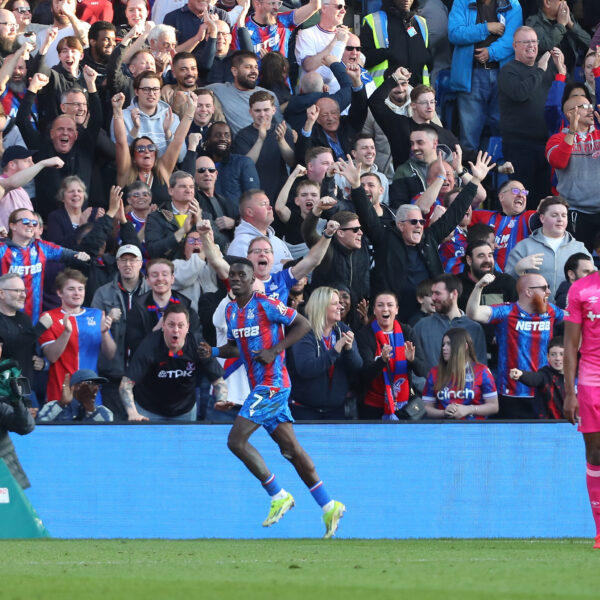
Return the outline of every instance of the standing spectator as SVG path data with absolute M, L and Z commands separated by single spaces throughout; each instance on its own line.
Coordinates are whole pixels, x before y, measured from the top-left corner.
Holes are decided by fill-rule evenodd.
M 11 11 L 16 20 L 17 26 L 17 42 L 22 45 L 36 36 L 37 32 L 47 27 L 40 20 L 36 19 L 36 22 L 32 23 L 32 11 L 30 3 L 26 0 L 10 0 L 5 4 L 6 9 Z
M 284 56 L 288 56 L 291 36 L 294 30 L 320 9 L 321 0 L 311 0 L 307 3 L 292 11 L 279 12 L 281 5 L 280 0 L 253 0 L 252 4 L 254 9 L 253 14 L 246 19 L 246 26 L 251 35 L 253 50 L 259 58 L 264 54 L 275 51 L 280 53 Z M 237 25 L 233 30 L 233 47 L 240 48 L 237 42 Z
M 590 47 L 591 37 L 577 22 L 573 16 L 566 0 L 540 0 L 538 13 L 529 17 L 525 24 L 535 30 L 539 41 L 538 54 L 540 58 L 545 52 L 549 52 L 558 47 L 563 52 L 565 65 L 568 71 L 572 72 L 581 53 L 586 51 Z
M 226 402 L 227 387 L 223 378 L 223 370 L 213 357 L 200 358 L 199 347 L 204 341 L 200 334 L 191 327 L 189 311 L 180 304 L 171 304 L 165 309 L 162 328 L 156 330 L 145 338 L 137 348 L 120 386 L 122 402 L 130 421 L 196 421 L 196 383 L 199 372 L 203 373 L 212 384 L 216 402 Z
M 576 238 L 584 243 L 590 252 L 593 248 L 594 238 L 600 227 L 600 208 L 597 201 L 597 183 L 600 172 L 597 153 L 600 148 L 600 131 L 596 127 L 594 120 L 594 106 L 584 97 L 578 96 L 567 99 L 562 107 L 569 124 L 567 129 L 553 135 L 546 144 L 546 155 L 548 161 L 555 171 L 558 182 L 556 187 L 560 195 L 564 197 L 570 206 L 569 217 Z
M 256 167 L 252 160 L 246 156 L 231 152 L 232 140 L 232 132 L 230 127 L 226 122 L 218 121 L 212 124 L 208 131 L 204 147 L 204 153 L 214 162 L 218 172 L 218 177 L 215 187 L 216 193 L 223 197 L 228 204 L 228 214 L 232 214 L 237 219 L 240 213 L 240 200 L 243 194 L 260 186 L 260 182 Z
M 367 172 L 361 174 L 361 184 L 375 211 L 382 221 L 390 226 L 395 226 L 395 214 L 384 201 L 384 188 L 381 183 L 380 173 L 376 172 Z
M 241 50 L 234 53 L 231 58 L 231 70 L 233 77 L 233 82 L 217 83 L 210 84 L 207 88 L 213 90 L 222 106 L 225 117 L 231 129 L 233 135 L 237 134 L 239 130 L 251 124 L 252 118 L 249 112 L 249 99 L 255 91 L 263 91 L 273 96 L 276 107 L 276 122 L 282 121 L 277 98 L 273 93 L 257 85 L 258 73 L 258 62 L 254 53 L 246 50 Z
M 586 253 L 591 258 L 582 242 L 577 241 L 566 229 L 568 221 L 567 209 L 569 205 L 559 196 L 549 196 L 540 203 L 538 210 L 542 227 L 536 230 L 527 238 L 518 243 L 509 254 L 506 266 L 506 272 L 511 275 L 517 277 L 525 273 L 540 273 L 550 285 L 550 293 L 548 301 L 554 302 L 555 293 L 564 279 L 564 266 L 567 260 L 572 254 L 580 252 Z
M 262 172 L 261 185 L 273 205 L 286 179 L 286 166 L 295 167 L 294 143 L 291 129 L 284 122 L 277 124 L 272 120 L 276 111 L 273 95 L 269 92 L 258 91 L 251 95 L 249 101 L 249 111 L 253 120 L 252 124 L 239 130 L 232 145 L 232 152 L 249 157 L 255 163 L 257 171 Z
M 15 52 L 19 46 L 17 39 L 18 31 L 19 27 L 15 18 L 12 12 L 3 8 L 0 11 L 0 58 L 4 59 Z
M 455 328 L 450 330 L 443 336 L 438 366 L 433 366 L 428 375 L 423 392 L 423 397 L 427 414 L 430 418 L 465 419 L 481 419 L 498 412 L 498 398 L 495 381 L 489 369 L 477 360 L 472 340 L 467 330 L 463 328 Z
M 398 300 L 394 293 L 384 291 L 375 297 L 373 305 L 374 320 L 362 328 L 357 335 L 358 348 L 363 361 L 360 377 L 363 390 L 362 400 L 359 406 L 359 418 L 366 420 L 376 419 L 395 420 L 395 412 L 405 406 L 411 396 L 409 372 L 415 357 L 415 348 L 412 342 L 412 331 L 409 326 L 400 324 L 397 319 L 398 311 Z
M 261 190 L 256 189 L 245 192 L 240 201 L 240 212 L 241 220 L 235 231 L 234 238 L 228 249 L 230 255 L 243 257 L 247 255 L 249 246 L 254 237 L 266 236 L 271 243 L 274 260 L 273 270 L 278 271 L 282 269 L 285 262 L 292 259 L 291 253 L 284 242 L 276 236 L 271 224 L 273 223 L 273 210 L 266 194 Z
M 83 58 L 81 62 L 82 66 L 88 65 L 98 73 L 96 84 L 98 88 L 102 90 L 103 97 L 106 97 L 106 87 L 107 69 L 108 61 L 116 45 L 116 26 L 107 20 L 97 20 L 90 28 L 88 33 L 89 43 L 89 47 L 84 50 Z
M 544 108 L 547 96 L 552 80 L 552 74 L 548 67 L 551 52 L 545 52 L 536 64 L 538 41 L 535 30 L 528 27 L 520 27 L 514 34 L 513 46 L 516 57 L 501 68 L 498 77 L 500 120 L 503 157 L 514 165 L 514 178 L 522 182 L 532 195 L 528 208 L 535 208 L 533 202 L 548 195 L 550 191 L 550 171 L 544 156 L 544 149 L 548 134 L 544 116 Z
M 161 93 L 162 98 L 174 108 L 177 102 L 175 92 L 182 92 L 186 94 L 194 90 L 198 87 L 198 68 L 196 60 L 193 54 L 186 52 L 181 52 L 173 55 L 172 66 L 172 73 L 175 79 L 175 84 L 163 86 Z
M 345 2 L 341 0 L 326 0 L 321 3 L 319 24 L 298 31 L 295 47 L 295 56 L 300 69 L 299 77 L 301 78 L 307 72 L 318 71 L 326 85 L 330 85 L 334 78 L 333 73 L 326 64 L 325 57 L 332 55 L 341 60 L 349 34 L 349 30 L 343 23 L 346 12 Z
M 51 364 L 49 372 L 46 393 L 46 401 L 61 399 L 61 387 L 67 374 L 71 375 L 80 369 L 90 369 L 96 372 L 100 352 L 109 359 L 113 357 L 116 351 L 116 345 L 110 333 L 112 317 L 97 309 L 83 307 L 86 279 L 82 273 L 74 269 L 66 269 L 56 276 L 56 291 L 61 301 L 61 306 L 46 313 L 52 320 L 50 327 L 40 336 L 39 340 L 44 354 Z
M 530 274 L 520 277 L 517 283 L 518 302 L 514 303 L 488 306 L 481 304 L 481 295 L 483 288 L 494 281 L 494 275 L 488 273 L 477 282 L 468 301 L 466 312 L 469 317 L 481 323 L 494 325 L 499 348 L 497 382 L 500 400 L 498 418 L 503 419 L 524 419 L 536 417 L 533 407 L 534 389 L 510 378 L 510 368 L 517 368 L 523 371 L 538 370 L 547 363 L 547 348 L 552 335 L 554 324 L 563 321 L 563 310 L 547 302 L 550 290 L 545 279 L 540 274 Z
M 470 0 L 457 0 L 452 6 L 449 17 L 448 28 L 449 40 L 454 46 L 450 83 L 451 89 L 457 93 L 458 109 L 461 131 L 460 137 L 463 148 L 475 151 L 479 149 L 482 132 L 487 122 L 492 136 L 499 136 L 498 77 L 499 69 L 515 56 L 512 44 L 514 33 L 523 23 L 521 7 L 518 0 L 478 0 L 474 3 Z
M 126 367 L 135 348 L 129 348 L 126 343 L 126 331 L 128 318 L 134 306 L 136 299 L 148 291 L 147 283 L 140 273 L 142 266 L 142 255 L 138 247 L 130 244 L 126 244 L 120 247 L 116 255 L 116 261 L 118 273 L 112 281 L 98 288 L 94 294 L 91 306 L 113 316 L 110 333 L 116 345 L 115 355 L 110 359 L 101 354 L 98 363 L 98 372 L 108 380 L 103 384 L 102 395 L 103 404 L 113 412 L 114 420 L 118 421 L 127 419 L 119 394 L 119 386 Z
M 462 292 L 462 285 L 459 278 L 450 274 L 442 274 L 432 279 L 431 294 L 435 313 L 422 319 L 415 325 L 413 336 L 416 350 L 415 361 L 415 369 L 419 375 L 426 376 L 437 363 L 443 338 L 447 331 L 458 327 L 466 330 L 471 338 L 478 363 L 487 364 L 487 349 L 485 336 L 482 326 L 469 318 L 458 307 L 458 299 Z
M 416 13 L 420 7 L 419 0 L 382 0 L 382 10 L 364 16 L 360 37 L 365 58 L 365 66 L 370 71 L 377 87 L 383 82 L 384 73 L 388 68 L 395 69 L 403 65 L 411 74 L 410 81 L 413 86 L 422 83 L 429 86 L 429 71 L 428 66 L 431 62 L 431 56 L 428 50 L 429 34 L 426 19 Z
M 431 286 L 432 284 L 430 279 L 426 279 L 419 283 L 416 288 L 416 298 L 420 309 L 412 315 L 408 321 L 408 324 L 413 327 L 422 319 L 435 313 L 435 309 L 432 298 L 431 291 L 432 293 Z
M 297 420 L 344 420 L 346 416 L 346 402 L 351 383 L 356 373 L 361 367 L 363 362 L 357 348 L 353 333 L 348 326 L 341 322 L 341 305 L 338 291 L 329 287 L 319 287 L 313 291 L 306 305 L 306 315 L 313 329 L 291 347 L 291 359 L 289 365 L 292 388 L 290 399 L 292 415 Z
M 76 36 L 83 47 L 88 47 L 88 32 L 90 24 L 78 19 L 76 15 L 76 0 L 51 0 L 51 6 L 53 18 L 53 22 L 52 27 L 46 28 L 38 32 L 36 40 L 36 44 L 37 48 L 42 48 L 45 44 L 48 37 L 52 31 L 56 31 L 54 38 L 47 50 L 46 57 L 46 61 L 49 67 L 53 67 L 59 62 L 59 58 L 57 50 L 58 44 L 63 38 L 70 36 Z
M 565 281 L 562 282 L 555 294 L 555 303 L 561 308 L 566 308 L 567 298 L 568 292 L 572 284 L 576 281 L 594 272 L 596 268 L 593 261 L 587 253 L 578 252 L 571 255 L 565 263 L 564 268 Z M 598 240 L 595 240 L 595 245 L 598 246 Z M 598 247 L 595 251 L 598 252 Z
M 31 318 L 34 324 L 39 321 L 42 305 L 45 269 L 48 260 L 66 262 L 70 261 L 74 258 L 84 261 L 90 261 L 89 255 L 83 252 L 76 252 L 35 238 L 35 229 L 38 225 L 38 221 L 35 217 L 33 212 L 26 209 L 17 209 L 10 214 L 9 221 L 9 231 L 8 238 L 0 244 L 0 262 L 3 273 L 16 273 L 23 277 L 27 291 L 27 297 L 24 310 Z

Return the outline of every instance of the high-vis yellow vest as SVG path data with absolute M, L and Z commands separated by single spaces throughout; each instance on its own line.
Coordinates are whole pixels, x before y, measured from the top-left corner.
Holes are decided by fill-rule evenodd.
M 389 48 L 388 27 L 388 19 L 387 14 L 383 11 L 378 11 L 364 16 L 363 24 L 368 24 L 373 32 L 375 48 Z M 386 60 L 368 69 L 377 87 L 384 81 L 384 73 L 388 67 L 388 61 Z M 418 26 L 426 47 L 428 47 L 428 29 L 425 18 L 416 14 L 414 18 Z M 423 69 L 422 81 L 424 85 L 429 85 L 429 73 L 426 64 Z

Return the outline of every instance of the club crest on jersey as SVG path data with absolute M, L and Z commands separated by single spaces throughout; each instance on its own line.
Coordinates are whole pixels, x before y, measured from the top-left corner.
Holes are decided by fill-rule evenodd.
M 93 327 L 91 326 L 96 326 L 96 321 L 94 316 L 88 316 L 87 318 L 87 322 L 88 326 Z
M 253 309 L 251 307 L 247 312 L 247 317 L 248 319 L 252 319 L 255 318 L 255 314 Z
M 508 223 L 508 228 L 513 228 L 515 225 L 516 221 L 512 220 Z

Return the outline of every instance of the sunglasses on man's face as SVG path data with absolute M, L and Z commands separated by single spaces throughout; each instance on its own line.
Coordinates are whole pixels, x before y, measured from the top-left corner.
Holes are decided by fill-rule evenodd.
M 357 233 L 360 231 L 362 231 L 362 227 L 358 226 L 356 227 L 351 227 L 341 228 L 338 230 L 343 231 L 352 231 L 353 233 Z
M 30 225 L 34 227 L 38 226 L 39 221 L 34 219 L 25 218 L 21 218 L 16 221 L 16 223 L 20 222 L 24 225 Z
M 198 173 L 203 173 L 207 172 L 211 173 L 211 174 L 216 172 L 217 170 L 216 168 L 206 167 L 199 167 L 197 170 Z
M 427 220 L 423 219 L 419 219 L 413 218 L 415 219 L 407 219 L 400 222 L 408 223 L 413 226 L 415 226 L 418 224 L 422 226 L 424 226 Z

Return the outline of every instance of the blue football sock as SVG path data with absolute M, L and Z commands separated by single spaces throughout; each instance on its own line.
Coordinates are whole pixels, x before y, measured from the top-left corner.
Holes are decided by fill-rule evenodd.
M 261 483 L 263 487 L 270 496 L 274 496 L 279 493 L 282 489 L 278 483 L 276 479 L 274 474 L 271 474 L 267 480 Z
M 314 486 L 312 486 L 309 490 L 311 494 L 320 507 L 323 507 L 331 501 L 331 498 L 326 490 L 322 481 L 318 481 Z

